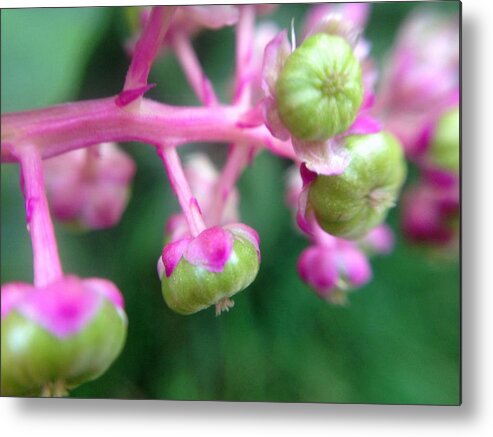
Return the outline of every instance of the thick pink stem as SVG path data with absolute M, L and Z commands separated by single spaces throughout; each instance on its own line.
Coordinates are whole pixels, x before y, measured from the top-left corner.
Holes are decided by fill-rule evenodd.
M 205 74 L 196 55 L 189 38 L 184 33 L 177 33 L 173 39 L 174 46 L 176 54 L 188 81 L 201 103 L 207 106 L 217 105 L 218 100 L 210 81 Z
M 147 85 L 147 81 L 150 70 L 166 33 L 172 20 L 176 7 L 162 7 L 153 7 L 145 27 L 139 39 L 136 44 L 135 49 L 129 69 L 126 78 L 123 91 L 127 91 L 144 87 Z
M 193 142 L 247 143 L 259 147 L 266 147 L 278 155 L 292 159 L 296 159 L 290 142 L 283 142 L 273 137 L 265 126 L 250 128 L 243 127 L 241 120 L 243 111 L 234 106 L 216 106 L 213 111 L 205 107 L 174 107 L 143 98 L 137 110 L 130 110 L 115 105 L 115 97 L 102 99 L 70 103 L 32 111 L 7 114 L 1 116 L 2 135 L 1 144 L 1 162 L 18 162 L 17 156 L 26 143 L 35 146 L 43 159 L 76 149 L 104 142 L 117 142 L 138 141 L 156 146 L 165 141 L 175 145 Z
M 156 149 L 158 154 L 164 163 L 170 184 L 178 200 L 188 225 L 191 235 L 195 237 L 201 233 L 206 227 L 196 198 L 192 194 L 188 182 L 184 173 L 178 153 L 174 147 L 161 146 Z
M 42 164 L 42 160 L 37 150 L 34 146 L 27 146 L 22 149 L 22 153 L 19 157 L 21 165 L 21 173 L 24 198 L 25 196 L 26 219 L 32 242 L 34 265 L 34 283 L 36 287 L 42 287 L 54 281 L 63 275 L 56 241 L 47 201 L 44 184 Z

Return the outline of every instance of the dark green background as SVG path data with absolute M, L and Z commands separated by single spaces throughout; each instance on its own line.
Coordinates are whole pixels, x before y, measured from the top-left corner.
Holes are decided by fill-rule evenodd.
M 444 261 L 404 242 L 398 230 L 398 207 L 390 215 L 390 222 L 397 231 L 397 245 L 393 255 L 373 259 L 374 281 L 351 296 L 351 306 L 344 308 L 329 306 L 315 296 L 298 278 L 295 268 L 297 257 L 307 243 L 294 228 L 291 215 L 284 203 L 284 171 L 288 163 L 263 152 L 240 179 L 242 221 L 256 228 L 261 237 L 262 265 L 255 284 L 236 297 L 233 311 L 216 318 L 212 309 L 187 317 L 176 315 L 164 305 L 155 266 L 162 249 L 163 229 L 167 216 L 177 208 L 160 163 L 151 147 L 140 144 L 125 144 L 124 148 L 133 156 L 138 165 L 131 201 L 120 224 L 113 229 L 77 235 L 57 224 L 56 230 L 65 271 L 84 277 L 95 276 L 112 279 L 124 293 L 129 320 L 128 339 L 121 356 L 104 376 L 71 392 L 73 397 L 96 397 L 309 402 L 458 404 L 460 387 L 459 260 Z M 126 27 L 123 11 L 117 8 L 3 10 L 1 20 L 2 113 L 83 98 L 97 98 L 117 93 L 122 86 L 128 61 L 122 48 Z M 1 214 L 1 282 L 32 281 L 32 262 L 16 165 L 2 165 Z M 367 34 L 373 45 L 373 54 L 382 62 L 401 20 L 416 7 L 452 12 L 458 10 L 458 3 L 374 3 Z M 228 97 L 228 83 L 223 79 L 232 75 L 234 42 L 232 29 L 203 33 L 194 43 L 204 67 L 224 100 Z M 177 104 L 196 104 L 196 100 L 189 90 L 173 55 L 157 62 L 150 79 L 159 85 L 149 94 L 159 100 Z M 300 27 L 306 5 L 283 5 L 274 16 L 280 26 L 288 27 L 293 16 Z M 223 162 L 225 148 L 221 145 L 191 146 L 209 151 L 218 163 Z

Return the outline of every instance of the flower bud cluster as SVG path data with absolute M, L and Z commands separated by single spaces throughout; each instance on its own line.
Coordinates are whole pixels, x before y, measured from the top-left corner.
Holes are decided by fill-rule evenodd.
M 392 51 L 377 98 L 376 111 L 384 120 L 385 128 L 394 133 L 403 143 L 407 156 L 417 165 L 419 172 L 418 180 L 403 197 L 402 225 L 404 231 L 411 241 L 434 246 L 441 246 L 447 251 L 452 246 L 456 246 L 458 237 L 459 199 L 460 124 L 459 105 L 459 29 L 457 16 L 444 16 L 421 12 L 416 12 L 405 22 Z
M 280 32 L 266 48 L 264 58 L 264 77 L 263 86 L 266 97 L 264 101 L 265 123 L 273 135 L 285 141 L 290 138 L 297 156 L 311 171 L 327 175 L 343 173 L 350 159 L 340 140 L 346 135 L 378 132 L 380 128 L 378 122 L 367 114 L 373 100 L 372 88 L 375 78 L 375 71 L 370 60 L 368 43 L 360 37 L 368 12 L 367 5 L 361 4 L 350 8 L 314 7 L 308 17 L 303 42 L 295 49 L 294 32 L 290 44 L 287 31 Z
M 301 253 L 298 262 L 298 271 L 300 278 L 312 288 L 318 296 L 331 303 L 338 305 L 346 305 L 348 293 L 367 284 L 372 279 L 372 272 L 368 257 L 377 254 L 387 254 L 391 252 L 394 244 L 393 233 L 387 225 L 382 224 L 369 231 L 364 237 L 354 241 L 336 237 L 327 233 L 322 229 L 313 215 L 300 217 L 298 210 L 298 222 L 310 241 L 311 245 Z M 303 184 L 298 168 L 294 167 L 289 170 L 287 181 L 287 187 L 286 202 L 295 212 L 298 207 L 298 202 L 303 201 Z M 302 166 L 301 173 L 305 179 L 305 184 L 310 177 L 309 171 Z
M 89 148 L 73 151 L 47 160 L 45 164 L 45 174 L 47 193 L 53 213 L 57 219 L 81 229 L 102 229 L 117 225 L 127 205 L 130 194 L 130 185 L 135 172 L 135 165 L 132 159 L 114 143 L 103 143 Z

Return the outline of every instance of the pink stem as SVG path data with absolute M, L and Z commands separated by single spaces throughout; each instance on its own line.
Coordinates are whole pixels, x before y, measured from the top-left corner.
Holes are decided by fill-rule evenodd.
M 176 54 L 188 81 L 190 85 L 201 102 L 207 106 L 217 105 L 218 100 L 210 81 L 205 74 L 196 55 L 189 38 L 184 34 L 180 32 L 174 36 L 173 41 Z
M 54 281 L 63 275 L 53 226 L 50 215 L 44 185 L 42 160 L 37 150 L 34 146 L 26 146 L 19 157 L 21 165 L 21 183 L 23 186 L 23 193 L 25 198 L 26 218 L 28 229 L 32 242 L 34 265 L 34 283 L 36 287 L 42 287 Z
M 255 10 L 253 5 L 242 5 L 240 9 L 239 23 L 236 29 L 236 64 L 234 104 L 241 106 L 249 106 L 251 103 L 251 77 L 253 57 L 253 49 L 255 18 Z M 249 162 L 253 152 L 252 147 L 247 144 L 237 144 L 232 144 L 227 161 L 218 180 L 215 192 L 215 196 L 210 213 L 210 217 L 211 223 L 220 223 L 226 203 L 238 179 L 246 166 Z
M 146 86 L 149 73 L 153 62 L 156 56 L 171 22 L 175 11 L 176 7 L 164 7 L 153 7 L 145 27 L 136 45 L 130 66 L 126 76 L 124 87 L 124 91 L 126 91 Z
M 207 211 L 209 220 L 211 224 L 220 224 L 226 203 L 236 183 L 248 162 L 248 153 L 252 149 L 248 146 L 238 144 L 234 144 L 231 148 L 227 161 L 223 168 L 215 188 L 214 200 L 209 211 Z
M 192 194 L 188 182 L 184 173 L 178 153 L 174 147 L 161 146 L 156 149 L 158 154 L 164 163 L 170 184 L 174 192 L 177 197 L 188 225 L 191 235 L 194 237 L 200 234 L 206 227 L 196 198 Z
M 253 62 L 254 46 L 255 10 L 254 5 L 242 5 L 240 8 L 239 22 L 236 28 L 236 77 L 234 103 L 240 105 L 249 105 L 251 98 L 252 62 Z
M 273 137 L 265 126 L 250 128 L 242 127 L 241 122 L 242 111 L 234 106 L 216 106 L 213 111 L 205 107 L 174 107 L 143 98 L 138 111 L 124 109 L 115 105 L 115 97 L 71 103 L 32 111 L 7 114 L 1 116 L 2 135 L 1 144 L 1 162 L 16 162 L 20 150 L 27 144 L 35 145 L 43 159 L 76 149 L 104 142 L 116 142 L 137 141 L 157 146 L 165 140 L 175 145 L 193 142 L 204 142 L 245 143 L 260 147 L 268 147 L 274 154 L 297 160 L 290 142 L 283 142 Z

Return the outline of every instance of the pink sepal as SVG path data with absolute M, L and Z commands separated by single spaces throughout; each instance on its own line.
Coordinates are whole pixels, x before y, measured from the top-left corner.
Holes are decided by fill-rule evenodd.
M 232 232 L 235 237 L 243 238 L 250 242 L 256 249 L 260 258 L 260 247 L 259 249 L 260 240 L 259 236 L 256 230 L 242 223 L 233 223 L 235 224 L 226 225 L 224 228 L 229 231 Z
M 338 262 L 339 272 L 343 278 L 347 280 L 350 286 L 355 287 L 360 287 L 370 281 L 372 276 L 371 268 L 367 258 L 357 247 L 348 244 L 338 250 L 336 257 Z
M 104 279 L 94 278 L 83 280 L 73 276 L 66 276 L 45 286 L 37 288 L 28 284 L 13 283 L 4 285 L 2 289 L 2 319 L 14 310 L 27 319 L 31 320 L 59 338 L 66 338 L 78 333 L 95 317 L 104 299 L 114 304 L 117 308 L 123 309 L 123 299 L 118 289 L 110 282 Z
M 206 229 L 195 238 L 190 241 L 183 255 L 187 261 L 196 266 L 204 268 L 209 271 L 214 272 L 221 272 L 231 255 L 233 248 L 233 236 L 222 228 L 218 226 Z
M 345 135 L 362 135 L 376 133 L 380 132 L 382 129 L 381 123 L 376 119 L 368 114 L 364 112 L 359 114 L 354 122 L 346 132 Z
M 177 265 L 181 259 L 188 245 L 192 241 L 192 237 L 186 237 L 182 239 L 168 244 L 164 248 L 161 256 L 164 266 L 166 277 L 170 277 Z

